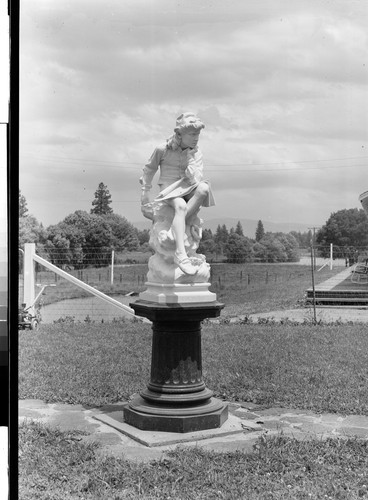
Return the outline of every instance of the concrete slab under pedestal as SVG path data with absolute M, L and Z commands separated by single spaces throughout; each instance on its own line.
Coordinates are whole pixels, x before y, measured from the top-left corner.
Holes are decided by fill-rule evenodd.
M 128 424 L 124 420 L 124 409 L 128 403 L 117 406 L 113 411 L 105 411 L 94 415 L 93 418 L 104 423 L 139 443 L 148 447 L 158 447 L 200 441 L 220 437 L 263 430 L 262 427 L 252 421 L 241 419 L 231 414 L 226 421 L 220 428 L 208 429 L 199 431 L 184 433 L 140 430 Z
M 200 303 L 208 303 L 216 301 L 216 294 L 208 290 L 212 283 L 192 283 L 188 284 L 184 283 L 168 284 L 146 282 L 147 289 L 143 292 L 139 294 L 139 299 L 147 301 L 162 304 L 177 304 Z

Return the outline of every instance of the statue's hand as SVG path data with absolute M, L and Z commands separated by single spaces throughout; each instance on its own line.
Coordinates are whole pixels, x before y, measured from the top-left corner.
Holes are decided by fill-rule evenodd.
M 147 191 L 142 191 L 141 198 L 141 205 L 145 205 L 149 203 L 150 203 L 150 199 L 149 194 Z
M 203 177 L 202 172 L 199 170 L 190 165 L 189 164 L 185 171 L 185 174 L 191 184 L 196 184 L 196 183 L 201 181 Z

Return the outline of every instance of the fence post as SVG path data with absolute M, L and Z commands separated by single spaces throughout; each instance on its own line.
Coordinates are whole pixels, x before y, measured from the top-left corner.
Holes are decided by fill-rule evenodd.
M 35 243 L 26 243 L 24 251 L 24 292 L 23 301 L 26 305 L 27 308 L 32 305 L 35 299 L 35 265 L 33 257 L 35 253 Z
M 333 268 L 333 243 L 331 243 L 330 246 L 330 270 L 334 269 Z
M 112 250 L 111 263 L 111 285 L 113 285 L 114 275 L 114 250 Z
M 317 322 L 316 311 L 316 300 L 315 287 L 314 268 L 315 257 L 314 252 L 315 252 L 313 244 L 313 242 L 312 240 L 311 247 L 311 262 L 312 280 L 313 300 L 313 310 L 314 324 L 318 323 Z

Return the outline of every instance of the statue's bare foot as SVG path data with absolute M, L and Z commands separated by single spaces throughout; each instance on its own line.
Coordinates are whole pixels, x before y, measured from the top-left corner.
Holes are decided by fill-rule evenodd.
M 189 258 L 185 255 L 182 254 L 178 255 L 175 251 L 174 258 L 174 263 L 178 265 L 178 266 L 184 274 L 191 275 L 195 275 L 198 271 L 198 267 L 193 266 Z

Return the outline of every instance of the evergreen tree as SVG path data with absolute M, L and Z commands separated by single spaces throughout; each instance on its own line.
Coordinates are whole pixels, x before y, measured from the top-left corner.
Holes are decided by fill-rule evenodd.
M 256 241 L 259 242 L 265 236 L 265 232 L 263 224 L 261 220 L 259 220 L 257 226 L 255 236 Z
M 214 238 L 214 240 L 216 244 L 216 250 L 217 252 L 222 254 L 228 241 L 229 237 L 229 232 L 225 224 L 221 225 L 223 226 L 218 225 Z
M 111 196 L 109 191 L 105 185 L 101 182 L 98 187 L 95 193 L 95 198 L 92 202 L 93 207 L 89 213 L 99 215 L 104 215 L 113 213 L 113 209 L 109 206 L 111 202 Z
M 19 217 L 24 217 L 27 215 L 28 211 L 26 199 L 21 193 L 21 190 L 19 190 Z
M 243 229 L 240 221 L 238 221 L 238 222 L 235 229 L 235 233 L 241 236 L 244 236 Z
M 213 240 L 214 237 L 211 229 L 208 229 L 204 228 L 202 234 L 202 241 L 207 240 Z

